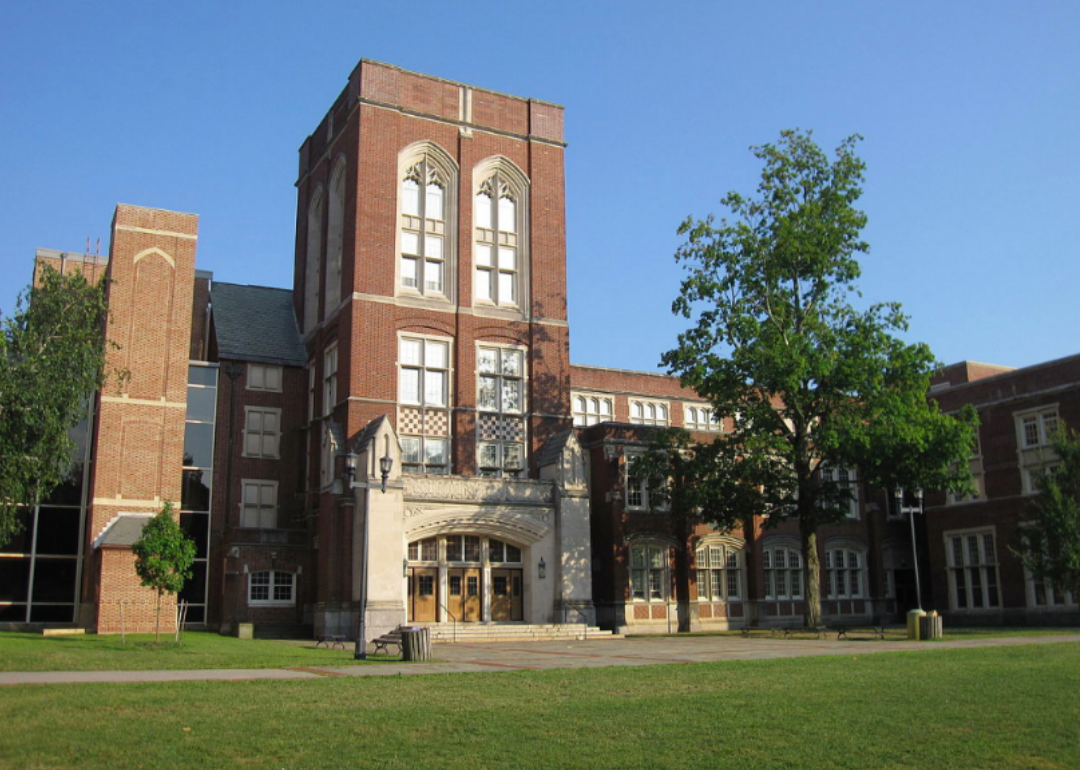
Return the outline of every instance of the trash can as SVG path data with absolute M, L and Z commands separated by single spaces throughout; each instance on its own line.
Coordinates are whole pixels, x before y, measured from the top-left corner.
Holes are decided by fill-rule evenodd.
M 404 661 L 420 662 L 429 660 L 431 656 L 430 637 L 430 628 L 418 626 L 402 628 L 402 657 Z
M 943 618 L 935 612 L 932 612 L 919 619 L 920 631 L 920 638 L 924 640 L 940 640 L 943 636 Z
M 920 620 L 927 615 L 922 609 L 913 609 L 908 612 L 907 617 L 907 637 L 911 640 L 916 640 L 920 639 Z

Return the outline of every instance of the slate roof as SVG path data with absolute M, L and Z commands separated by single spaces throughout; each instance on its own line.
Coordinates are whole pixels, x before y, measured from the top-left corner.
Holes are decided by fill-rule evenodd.
M 350 451 L 359 453 L 365 450 L 367 445 L 376 436 L 380 426 L 386 418 L 386 415 L 381 415 L 367 424 L 357 435 Z
M 121 514 L 113 520 L 97 540 L 97 546 L 129 547 L 134 544 L 141 534 L 144 527 L 153 516 L 149 514 Z
M 221 359 L 258 362 L 294 366 L 305 366 L 307 359 L 306 351 L 301 339 L 293 308 L 291 290 L 215 282 L 211 290 L 212 317 L 218 345 L 218 354 Z
M 538 461 L 538 467 L 545 467 L 558 461 L 559 457 L 573 433 L 573 429 L 571 428 L 557 434 L 549 439 L 542 447 Z

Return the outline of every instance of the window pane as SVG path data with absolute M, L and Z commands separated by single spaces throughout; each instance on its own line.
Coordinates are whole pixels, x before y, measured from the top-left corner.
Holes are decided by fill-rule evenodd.
M 503 350 L 503 374 L 511 376 L 521 376 L 521 370 L 522 355 L 520 351 L 510 350 Z
M 488 229 L 492 229 L 492 202 L 489 196 L 481 193 L 475 196 L 475 213 L 476 219 L 475 226 Z
M 478 269 L 475 274 L 475 290 L 477 298 L 485 300 L 493 300 L 493 282 L 494 274 L 491 270 Z
M 437 539 L 433 537 L 421 541 L 421 550 L 422 548 L 421 559 L 424 561 L 437 561 Z
M 399 375 L 399 400 L 405 403 L 411 403 L 415 404 L 420 403 L 419 381 L 420 383 L 419 371 L 415 369 L 401 368 Z
M 503 232 L 516 232 L 516 205 L 514 201 L 506 197 L 500 197 L 498 204 L 499 230 Z
M 402 364 L 413 365 L 419 365 L 421 362 L 421 342 L 418 340 L 402 340 L 400 347 L 400 360 Z
M 446 391 L 445 387 L 446 377 L 446 373 L 441 371 L 427 371 L 425 375 L 424 384 L 424 403 L 429 405 L 440 406 L 445 406 L 446 402 Z
M 445 465 L 447 461 L 447 447 L 445 439 L 433 439 L 429 438 L 425 440 L 425 462 L 430 465 Z
M 502 411 L 517 412 L 521 410 L 521 382 L 518 380 L 503 380 L 502 407 Z
M 429 235 L 425 237 L 424 246 L 424 253 L 426 257 L 434 259 L 443 259 L 443 239 L 440 237 Z
M 504 446 L 504 468 L 511 471 L 520 470 L 522 466 L 522 461 L 523 449 L 521 444 L 508 444 Z
M 430 368 L 447 368 L 448 355 L 447 357 L 448 347 L 447 343 L 427 341 L 425 346 L 426 366 Z
M 482 443 L 479 447 L 480 456 L 479 461 L 481 466 L 487 468 L 493 468 L 498 466 L 498 450 L 497 445 L 489 443 Z
M 443 264 L 440 262 L 427 261 L 425 264 L 425 289 L 433 291 L 442 291 L 443 285 Z
M 478 244 L 475 251 L 475 263 L 479 266 L 493 266 L 493 250 L 490 245 Z
M 187 390 L 187 402 L 186 419 L 190 421 L 209 422 L 214 421 L 214 408 L 217 389 L 190 387 Z
M 418 464 L 420 461 L 420 439 L 413 437 L 401 437 L 402 462 L 409 464 Z
M 419 201 L 418 184 L 413 179 L 405 179 L 402 185 L 402 212 L 407 215 L 414 216 L 419 216 Z
M 498 378 L 490 376 L 480 376 L 478 400 L 478 408 L 492 410 L 497 409 L 497 386 Z
M 607 399 L 600 400 L 600 414 L 606 416 L 610 416 L 612 413 L 612 405 L 611 401 Z
M 481 348 L 478 352 L 478 370 L 483 373 L 495 373 L 498 355 L 496 350 L 487 348 Z
M 426 206 L 425 215 L 427 219 L 444 220 L 443 209 L 443 203 L 444 197 L 443 190 L 438 184 L 430 183 L 426 189 Z
M 513 273 L 500 272 L 498 280 L 499 282 L 499 301 L 502 303 L 516 303 L 516 288 Z
M 209 423 L 188 423 L 185 427 L 185 433 L 183 462 L 184 466 L 209 467 L 213 465 L 213 444 L 214 434 L 213 425 Z
M 418 260 L 410 258 L 403 258 L 401 270 L 402 278 L 402 286 L 417 287 L 418 283 L 417 273 L 418 271 Z
M 500 247 L 498 250 L 498 265 L 501 270 L 510 271 L 516 270 L 516 250 L 512 248 Z
M 406 231 L 402 233 L 401 239 L 402 245 L 402 253 L 410 255 L 419 255 L 419 237 L 418 233 Z

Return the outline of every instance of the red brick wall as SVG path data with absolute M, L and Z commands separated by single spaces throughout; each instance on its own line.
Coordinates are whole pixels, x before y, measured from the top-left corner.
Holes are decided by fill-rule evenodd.
M 157 596 L 155 590 L 141 586 L 134 569 L 135 557 L 129 548 L 106 547 L 99 550 L 100 565 L 96 632 L 101 634 L 128 633 L 147 633 L 155 631 Z M 174 633 L 176 626 L 176 600 L 174 595 L 166 594 L 161 597 L 161 622 L 160 629 L 162 633 Z

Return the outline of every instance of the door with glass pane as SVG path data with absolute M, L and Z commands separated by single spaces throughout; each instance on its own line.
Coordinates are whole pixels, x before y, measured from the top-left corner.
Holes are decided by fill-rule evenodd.
M 492 569 L 491 604 L 492 621 L 516 621 L 523 619 L 522 604 L 522 569 Z
M 409 619 L 413 622 L 434 622 L 437 618 L 437 582 L 438 572 L 437 568 L 411 568 L 409 578 Z
M 452 568 L 447 570 L 447 588 L 448 598 L 447 607 L 452 614 L 449 620 L 472 622 L 480 621 L 482 604 L 480 589 L 481 569 L 459 568 Z

